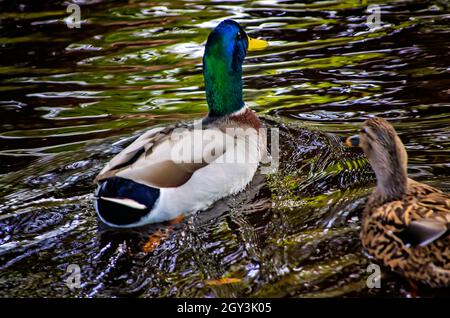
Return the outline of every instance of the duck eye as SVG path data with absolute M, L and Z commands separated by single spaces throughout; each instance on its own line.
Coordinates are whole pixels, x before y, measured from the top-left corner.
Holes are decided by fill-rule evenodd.
M 240 30 L 237 34 L 237 38 L 238 40 L 242 38 L 242 33 Z

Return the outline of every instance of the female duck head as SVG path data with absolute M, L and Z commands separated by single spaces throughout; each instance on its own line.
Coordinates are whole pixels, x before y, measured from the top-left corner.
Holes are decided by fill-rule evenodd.
M 376 117 L 366 120 L 361 127 L 359 135 L 349 137 L 346 142 L 348 146 L 357 147 L 361 147 L 365 153 L 377 177 L 377 193 L 387 198 L 394 199 L 400 197 L 406 193 L 407 185 L 407 164 L 408 158 L 407 153 L 403 144 L 392 125 L 384 119 Z
M 218 25 L 210 34 L 207 41 L 203 61 L 203 72 L 205 84 L 205 88 L 210 117 L 218 117 L 227 115 L 240 109 L 244 106 L 242 94 L 242 66 L 246 53 L 249 48 L 249 42 L 254 40 L 249 38 L 241 26 L 236 22 L 232 20 L 225 20 Z M 259 48 L 264 48 L 265 41 L 259 40 L 255 40 L 259 42 Z

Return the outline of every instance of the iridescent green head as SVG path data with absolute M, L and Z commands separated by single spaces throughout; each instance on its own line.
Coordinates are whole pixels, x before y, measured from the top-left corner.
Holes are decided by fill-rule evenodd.
M 267 42 L 260 40 L 254 40 L 249 38 L 241 26 L 236 22 L 232 20 L 224 20 L 211 32 L 208 38 L 203 59 L 203 71 L 206 94 L 210 117 L 219 117 L 228 115 L 240 109 L 244 106 L 242 87 L 242 66 L 246 53 L 250 46 L 255 46 L 257 50 L 267 46 Z

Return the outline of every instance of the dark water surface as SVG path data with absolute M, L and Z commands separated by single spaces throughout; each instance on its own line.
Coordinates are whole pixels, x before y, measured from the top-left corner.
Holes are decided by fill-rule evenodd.
M 380 114 L 393 122 L 408 150 L 410 175 L 416 179 L 450 191 L 450 10 L 447 1 L 368 1 L 381 5 L 381 27 L 370 31 L 367 25 L 366 1 L 231 1 L 101 1 L 79 0 L 82 22 L 80 29 L 69 29 L 62 20 L 68 15 L 65 1 L 0 1 L 0 296 L 72 296 L 89 297 L 122 296 L 160 297 L 171 296 L 224 297 L 275 296 L 313 297 L 332 296 L 408 296 L 410 287 L 401 279 L 390 274 L 382 276 L 382 289 L 366 288 L 367 267 L 371 262 L 362 252 L 358 238 L 361 210 L 373 184 L 373 176 L 362 155 L 342 147 L 342 139 L 356 131 L 363 119 Z M 245 102 L 267 119 L 267 125 L 281 128 L 281 165 L 278 172 L 268 176 L 258 174 L 245 192 L 215 204 L 209 211 L 186 218 L 183 223 L 173 226 L 166 224 L 125 231 L 110 230 L 99 226 L 92 204 L 93 178 L 110 157 L 124 148 L 130 138 L 152 126 L 201 117 L 207 112 L 201 70 L 201 58 L 207 34 L 224 18 L 232 18 L 243 24 L 250 35 L 270 40 L 270 49 L 248 55 L 244 68 Z M 81 267 L 81 288 L 70 290 L 66 285 L 70 263 Z M 437 291 L 420 291 L 424 295 L 434 295 Z

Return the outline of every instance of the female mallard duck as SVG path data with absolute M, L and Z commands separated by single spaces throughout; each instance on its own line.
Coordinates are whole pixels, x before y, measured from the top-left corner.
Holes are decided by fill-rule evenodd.
M 450 286 L 450 195 L 446 194 L 439 190 L 408 178 L 407 173 L 407 154 L 404 146 L 393 127 L 385 120 L 381 118 L 374 118 L 366 121 L 362 126 L 359 135 L 350 137 L 346 141 L 347 145 L 361 147 L 365 153 L 377 177 L 377 186 L 369 198 L 363 214 L 361 238 L 364 248 L 374 257 L 382 262 L 394 271 L 400 273 L 410 280 L 427 284 L 433 287 L 441 287 Z
M 239 24 L 231 20 L 224 20 L 212 31 L 208 38 L 203 59 L 203 72 L 209 113 L 204 119 L 192 124 L 180 124 L 167 127 L 151 129 L 138 138 L 110 161 L 94 180 L 100 184 L 96 193 L 96 210 L 101 220 L 109 226 L 118 227 L 131 227 L 170 220 L 187 213 L 206 209 L 214 202 L 224 197 L 240 191 L 251 181 L 256 171 L 263 152 L 264 136 L 260 129 L 261 124 L 254 112 L 244 106 L 242 90 L 242 66 L 247 50 L 260 49 L 267 47 L 267 42 L 249 38 Z

